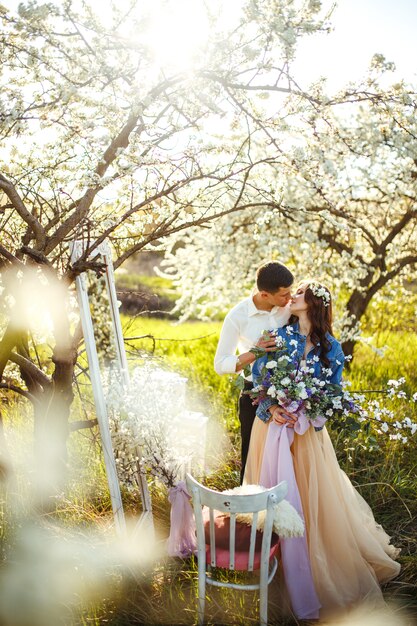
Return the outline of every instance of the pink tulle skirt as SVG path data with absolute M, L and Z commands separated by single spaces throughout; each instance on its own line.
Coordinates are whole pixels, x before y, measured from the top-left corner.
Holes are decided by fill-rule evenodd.
M 322 606 L 320 617 L 351 608 L 362 602 L 367 602 L 372 608 L 384 603 L 379 583 L 385 582 L 398 575 L 401 566 L 393 560 L 400 552 L 389 544 L 390 538 L 376 521 L 369 506 L 353 486 L 347 476 L 339 466 L 334 449 L 326 428 L 318 432 L 310 427 L 302 436 L 295 433 L 291 450 L 295 474 L 304 514 L 311 569 L 316 592 Z M 248 484 L 259 484 L 264 448 L 269 426 L 257 418 L 253 426 L 244 482 Z

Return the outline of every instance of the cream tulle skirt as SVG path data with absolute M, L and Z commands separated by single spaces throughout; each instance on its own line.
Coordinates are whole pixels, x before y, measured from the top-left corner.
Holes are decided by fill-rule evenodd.
M 291 448 L 296 478 L 303 508 L 311 567 L 315 588 L 322 606 L 321 617 L 356 605 L 365 601 L 376 607 L 384 602 L 379 584 L 397 576 L 401 566 L 393 560 L 400 551 L 389 544 L 390 538 L 375 520 L 371 508 L 354 488 L 347 476 L 339 466 L 334 449 L 326 428 L 318 432 L 310 427 L 304 435 L 294 434 L 294 441 Z M 269 425 L 256 418 L 252 430 L 244 481 L 247 484 L 258 484 L 264 447 Z

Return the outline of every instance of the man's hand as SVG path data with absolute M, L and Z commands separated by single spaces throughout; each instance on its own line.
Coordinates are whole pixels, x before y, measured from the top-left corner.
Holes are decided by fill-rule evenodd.
M 261 336 L 252 348 L 249 349 L 249 352 L 239 356 L 240 361 L 240 365 L 246 365 L 253 362 L 257 359 L 264 356 L 267 352 L 273 352 L 277 349 L 276 342 L 276 333 L 273 331 L 264 331 Z
M 286 424 L 290 428 L 294 428 L 295 425 L 298 419 L 296 415 L 287 411 L 286 409 L 277 405 L 274 405 L 269 408 L 272 418 L 274 422 L 281 425 Z
M 266 351 L 267 352 L 275 351 L 277 349 L 276 342 L 276 333 L 272 331 L 273 332 L 263 333 L 256 343 L 255 347 Z

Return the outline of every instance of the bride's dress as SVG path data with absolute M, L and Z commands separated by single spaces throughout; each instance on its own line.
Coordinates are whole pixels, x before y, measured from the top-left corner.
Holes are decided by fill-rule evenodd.
M 373 607 L 383 603 L 382 593 L 379 584 L 388 581 L 399 573 L 400 565 L 393 560 L 399 552 L 389 544 L 389 537 L 375 519 L 369 506 L 353 486 L 347 476 L 339 466 L 331 440 L 325 427 L 319 432 L 310 427 L 301 435 L 295 433 L 288 458 L 292 458 L 296 483 L 299 493 L 305 521 L 307 543 L 313 582 L 321 606 L 320 617 L 354 606 L 365 600 Z M 269 481 L 265 477 L 265 467 L 261 471 L 265 444 L 270 426 L 259 419 L 254 420 L 244 480 L 245 484 L 262 484 Z M 273 463 L 279 463 L 277 446 Z M 291 442 L 290 429 L 283 427 L 288 433 L 288 441 Z

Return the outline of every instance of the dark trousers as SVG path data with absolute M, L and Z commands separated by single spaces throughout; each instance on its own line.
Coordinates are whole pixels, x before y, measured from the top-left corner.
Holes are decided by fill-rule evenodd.
M 242 485 L 248 451 L 252 427 L 256 414 L 256 407 L 252 403 L 252 399 L 247 395 L 241 393 L 239 399 L 239 417 L 241 428 L 241 468 L 240 481 Z M 245 381 L 244 386 L 244 390 L 248 390 L 252 388 L 253 384 Z

